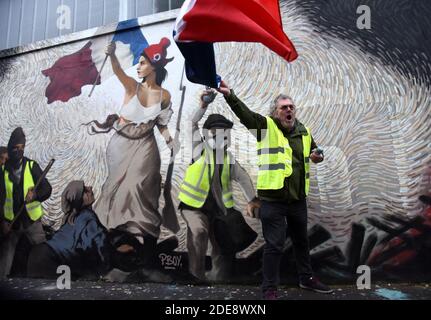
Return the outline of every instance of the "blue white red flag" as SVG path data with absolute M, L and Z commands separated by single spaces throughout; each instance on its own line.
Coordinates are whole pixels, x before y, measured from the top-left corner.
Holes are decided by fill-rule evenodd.
M 213 43 L 230 41 L 245 42 L 260 42 L 285 59 L 290 62 L 296 59 L 298 55 L 292 43 L 286 35 L 283 30 L 278 0 L 186 0 L 181 9 L 174 28 L 174 38 L 186 61 L 186 75 L 190 81 L 215 88 L 218 87 L 220 79 L 217 75 L 214 57 Z
M 105 37 L 97 36 L 98 31 L 93 39 L 87 42 L 81 49 L 74 53 L 61 57 L 49 68 L 41 71 L 45 76 L 49 77 L 50 82 L 46 89 L 45 94 L 48 104 L 57 101 L 61 101 L 66 102 L 73 97 L 81 95 L 83 86 L 88 85 L 99 84 L 103 81 L 112 76 L 112 69 L 105 66 L 103 72 L 99 75 L 105 56 L 105 49 L 108 42 Z M 148 42 L 142 33 L 139 25 L 137 19 L 133 19 L 118 23 L 116 30 L 112 37 L 112 41 L 116 42 L 117 47 L 116 54 L 124 69 L 126 69 L 138 63 L 142 51 L 148 46 Z

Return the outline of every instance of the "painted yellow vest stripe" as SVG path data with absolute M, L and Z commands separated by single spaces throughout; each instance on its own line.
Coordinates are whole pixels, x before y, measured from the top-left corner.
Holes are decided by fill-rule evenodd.
M 9 178 L 9 172 L 6 170 L 4 170 L 4 178 L 6 190 L 6 196 L 4 208 L 4 216 L 6 220 L 12 221 L 15 216 L 13 210 L 13 182 Z M 29 188 L 34 187 L 35 185 L 31 172 L 33 161 L 28 161 L 24 169 L 24 179 L 23 188 L 24 200 L 27 195 Z M 42 217 L 43 213 L 43 210 L 40 202 L 35 201 L 26 205 L 26 210 L 31 220 L 35 221 Z
M 214 172 L 214 162 L 213 155 L 206 156 L 206 151 L 204 151 L 203 155 L 195 162 L 187 168 L 184 180 L 180 188 L 179 200 L 188 205 L 195 208 L 201 208 L 205 202 L 210 188 L 210 182 Z M 226 208 L 233 208 L 234 202 L 232 188 L 230 178 L 230 164 L 229 157 L 227 154 L 224 159 L 224 163 L 221 175 L 223 201 Z

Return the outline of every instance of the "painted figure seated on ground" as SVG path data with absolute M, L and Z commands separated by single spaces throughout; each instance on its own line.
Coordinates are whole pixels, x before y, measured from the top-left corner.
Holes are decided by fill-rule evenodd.
M 132 236 L 118 230 L 107 230 L 100 222 L 92 207 L 95 200 L 92 187 L 85 186 L 83 181 L 71 181 L 63 192 L 61 201 L 64 214 L 63 224 L 50 240 L 33 247 L 28 260 L 27 275 L 34 278 L 58 278 L 57 269 L 61 264 L 69 267 L 73 278 L 97 278 L 104 275 L 113 268 L 118 268 L 128 271 L 139 268 L 144 262 L 139 260 L 138 256 L 143 253 L 137 251 L 143 250 L 143 246 Z

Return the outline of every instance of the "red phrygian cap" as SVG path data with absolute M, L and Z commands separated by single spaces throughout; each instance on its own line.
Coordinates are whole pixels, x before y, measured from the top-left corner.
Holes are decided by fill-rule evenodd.
M 149 60 L 151 64 L 157 68 L 158 67 L 163 67 L 174 59 L 174 57 L 170 58 L 166 58 L 167 54 L 167 49 L 170 45 L 170 41 L 167 37 L 163 37 L 158 44 L 155 44 L 151 45 L 144 49 L 144 53 L 145 55 Z

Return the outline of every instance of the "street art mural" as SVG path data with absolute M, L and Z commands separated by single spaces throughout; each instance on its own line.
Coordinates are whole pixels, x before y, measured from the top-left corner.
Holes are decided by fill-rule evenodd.
M 369 2 L 372 12 L 372 28 L 361 30 L 356 27 L 358 1 L 280 0 L 284 29 L 299 53 L 299 59 L 289 64 L 260 44 L 220 43 L 215 45 L 218 72 L 253 111 L 266 115 L 273 97 L 282 91 L 293 97 L 298 107 L 297 117 L 313 130 L 314 139 L 325 151 L 325 162 L 311 166 L 311 181 L 309 199 L 309 235 L 312 263 L 316 274 L 330 282 L 355 282 L 357 266 L 370 265 L 374 277 L 396 280 L 431 278 L 430 200 L 431 194 L 430 112 L 431 68 L 430 22 L 431 6 L 426 0 L 413 4 L 406 0 Z M 45 168 L 51 159 L 56 159 L 47 175 L 53 194 L 42 204 L 45 214 L 42 220 L 49 239 L 62 225 L 64 214 L 61 205 L 61 195 L 71 180 L 82 180 L 93 188 L 96 201 L 93 208 L 103 226 L 120 231 L 113 241 L 119 246 L 126 243 L 143 252 L 152 246 L 157 273 L 143 271 L 141 261 L 130 251 L 122 266 L 123 271 L 109 274 L 111 280 L 124 281 L 136 279 L 161 281 L 172 278 L 194 281 L 188 274 L 187 225 L 178 209 L 180 187 L 192 157 L 192 119 L 200 103 L 201 86 L 188 82 L 183 75 L 184 61 L 171 36 L 175 13 L 165 13 L 52 40 L 4 52 L 0 62 L 0 145 L 7 145 L 10 134 L 17 127 L 23 127 L 27 140 L 25 154 Z M 255 140 L 237 119 L 219 94 L 199 121 L 199 129 L 210 113 L 220 113 L 233 123 L 230 151 L 248 174 L 255 185 L 257 177 Z M 259 220 L 245 216 L 245 221 L 258 235 L 244 250 L 236 253 L 231 274 L 224 281 L 258 283 L 261 277 L 263 239 Z M 283 258 L 282 277 L 295 276 L 294 256 L 291 241 L 286 241 Z M 248 200 L 239 184 L 233 183 L 233 191 L 236 208 L 244 214 Z M 17 250 L 13 271 L 22 276 L 23 255 Z M 207 272 L 214 266 L 209 247 L 204 263 Z M 131 233 L 138 242 L 125 240 L 123 230 Z M 132 47 L 133 55 L 125 54 Z

